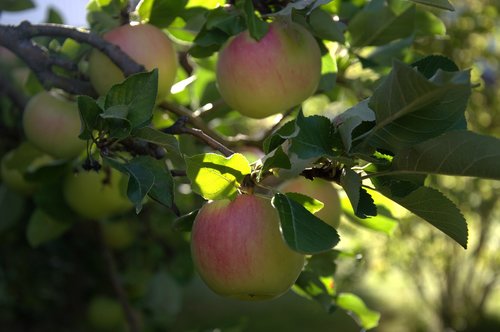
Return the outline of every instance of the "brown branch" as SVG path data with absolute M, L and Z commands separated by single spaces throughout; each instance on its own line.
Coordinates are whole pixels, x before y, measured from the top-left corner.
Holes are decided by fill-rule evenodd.
M 200 129 L 187 127 L 185 123 L 189 121 L 188 117 L 182 116 L 171 126 L 162 130 L 166 133 L 174 135 L 179 134 L 188 134 L 197 138 L 202 141 L 209 146 L 218 151 L 222 153 L 225 157 L 231 156 L 234 152 L 218 141 L 205 133 Z
M 17 26 L 0 25 L 0 44 L 10 50 L 25 62 L 28 67 L 30 67 L 46 89 L 55 88 L 60 88 L 72 94 L 82 94 L 95 96 L 96 94 L 90 83 L 84 80 L 58 75 L 53 72 L 53 66 L 60 67 L 73 71 L 77 71 L 77 65 L 73 62 L 69 60 L 49 54 L 47 50 L 34 42 L 32 38 L 42 36 L 70 38 L 76 41 L 88 44 L 99 50 L 106 55 L 123 71 L 126 76 L 144 71 L 144 67 L 138 64 L 134 61 L 118 47 L 108 42 L 99 36 L 86 30 L 59 24 L 44 24 L 34 25 L 26 21 L 24 21 Z
M 28 98 L 23 92 L 15 88 L 12 82 L 4 75 L 0 72 L 0 94 L 3 94 L 9 98 L 18 109 L 23 110 L 27 104 Z
M 101 246 L 101 254 L 105 261 L 108 275 L 113 289 L 124 311 L 129 328 L 130 332 L 139 332 L 140 330 L 138 320 L 129 302 L 125 291 L 121 283 L 118 273 L 114 256 L 105 242 L 100 225 L 97 225 L 98 234 Z

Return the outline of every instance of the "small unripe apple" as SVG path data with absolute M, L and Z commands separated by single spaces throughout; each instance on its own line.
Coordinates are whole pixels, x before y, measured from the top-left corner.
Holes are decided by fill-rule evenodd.
M 73 158 L 82 152 L 85 148 L 86 142 L 78 137 L 81 131 L 81 120 L 76 102 L 71 101 L 60 95 L 51 92 L 43 91 L 32 97 L 27 104 L 23 114 L 23 124 L 24 132 L 28 140 L 39 149 L 56 158 L 63 159 Z
M 331 226 L 335 228 L 339 227 L 341 212 L 341 207 L 339 195 L 336 188 L 329 182 L 319 178 L 312 180 L 307 179 L 301 176 L 285 181 L 279 188 L 283 193 L 292 192 L 303 194 L 321 201 L 325 205 L 322 209 L 314 214 L 318 217 Z
M 291 250 L 285 243 L 281 234 L 278 213 L 272 206 L 269 200 L 255 195 L 240 195 L 234 200 L 220 200 L 209 202 L 202 207 L 195 219 L 192 230 L 191 249 L 194 263 L 201 277 L 213 291 L 223 296 L 244 300 L 261 300 L 274 298 L 284 293 L 294 284 L 304 265 L 304 255 Z
M 9 189 L 22 195 L 31 195 L 36 189 L 38 183 L 26 180 L 24 176 L 25 172 L 34 170 L 53 161 L 53 158 L 48 155 L 43 153 L 27 142 L 23 142 L 20 146 L 4 155 L 1 161 L 0 172 L 0 179 Z M 14 159 L 23 159 L 23 165 L 19 167 L 16 164 L 14 167 L 11 165 Z
M 161 30 L 150 24 L 137 24 L 135 25 L 124 25 L 114 29 L 104 34 L 103 38 L 109 42 L 117 46 L 139 64 L 143 65 L 148 72 L 158 67 L 158 91 L 157 100 L 160 101 L 164 99 L 170 91 L 176 77 L 177 65 L 177 56 L 173 44 L 167 35 Z M 120 69 L 105 55 L 97 50 L 92 50 L 89 60 L 89 74 L 90 80 L 95 89 L 100 95 L 104 95 L 115 84 L 122 82 L 124 79 L 124 75 Z
M 63 186 L 63 191 L 64 197 L 67 203 L 75 212 L 88 219 L 99 220 L 122 214 L 131 210 L 133 205 L 126 195 L 126 177 L 120 172 L 112 168 L 111 169 L 109 176 L 103 171 L 96 172 L 94 171 L 82 171 L 75 174 L 70 174 L 65 180 Z
M 112 298 L 105 296 L 97 296 L 92 298 L 87 309 L 87 315 L 90 325 L 99 331 L 125 331 L 125 324 L 126 322 L 124 313 L 122 307 L 118 301 Z
M 258 42 L 252 38 L 247 30 L 230 39 L 219 53 L 216 72 L 217 84 L 221 95 L 227 104 L 245 116 L 256 118 L 263 118 L 270 115 L 283 112 L 299 104 L 314 93 L 318 86 L 321 75 L 321 56 L 319 47 L 313 36 L 304 27 L 292 22 L 276 21 L 270 25 L 268 33 Z
M 135 234 L 133 226 L 131 222 L 125 219 L 122 220 L 106 222 L 102 224 L 101 228 L 103 237 L 105 242 L 110 248 L 118 250 L 124 249 L 130 246 L 134 242 L 135 238 Z

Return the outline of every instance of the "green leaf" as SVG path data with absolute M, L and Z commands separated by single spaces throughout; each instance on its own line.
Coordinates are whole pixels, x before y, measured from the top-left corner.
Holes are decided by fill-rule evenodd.
M 11 191 L 4 185 L 0 183 L 0 234 L 16 224 L 15 223 L 19 221 L 24 212 L 25 205 L 25 201 L 23 197 L 18 194 Z
M 179 156 L 181 155 L 179 145 L 177 138 L 173 135 L 167 134 L 153 128 L 149 127 L 142 127 L 134 130 L 132 134 L 135 138 L 164 147 L 169 153 L 173 153 Z
M 123 105 L 127 106 L 128 111 L 126 117 L 131 125 L 131 129 L 135 129 L 147 125 L 150 121 L 152 117 L 152 113 L 156 102 L 158 79 L 158 69 L 152 70 L 154 71 L 135 74 L 130 76 L 121 83 L 114 85 L 106 95 L 105 104 L 105 113 L 109 108 Z
M 208 200 L 224 199 L 225 198 L 233 199 L 237 196 L 237 191 L 246 175 L 250 174 L 251 170 L 248 160 L 241 154 L 237 153 L 227 158 L 218 154 L 210 153 L 205 154 L 201 154 L 190 157 L 186 157 L 186 169 L 188 178 L 190 179 L 193 191 L 199 194 L 203 197 Z
M 299 112 L 296 121 L 296 126 L 299 130 L 297 135 L 291 138 L 291 145 L 289 151 L 290 153 L 294 153 L 301 159 L 307 159 L 324 156 L 333 156 L 333 145 L 336 139 L 333 126 L 330 120 L 323 116 L 316 115 L 305 117 L 302 112 Z
M 439 70 L 451 72 L 458 72 L 459 70 L 458 66 L 450 59 L 444 56 L 440 55 L 431 55 L 423 58 L 411 64 L 411 66 L 415 68 L 423 75 L 428 79 L 434 76 Z
M 338 293 L 336 300 L 336 304 L 341 308 L 353 314 L 357 321 L 359 325 L 365 329 L 371 329 L 377 327 L 381 316 L 379 313 L 368 308 L 362 299 L 356 295 L 351 293 Z
M 425 10 L 418 10 L 416 13 L 416 37 L 427 36 L 446 35 L 446 27 L 443 21 L 435 15 L 429 11 Z
M 167 207 L 173 207 L 173 179 L 164 161 L 154 159 L 150 157 L 143 156 L 139 156 L 134 158 L 126 163 L 122 163 L 110 158 L 106 158 L 106 161 L 113 167 L 120 171 L 129 175 L 129 180 L 127 188 L 127 196 L 135 205 L 137 213 L 141 211 L 143 202 L 146 195 Z
M 288 138 L 295 136 L 298 132 L 295 125 L 295 121 L 292 120 L 287 122 L 283 125 L 276 131 L 265 139 L 263 143 L 263 150 L 266 154 L 277 148 L 279 146 Z
M 280 146 L 266 156 L 263 161 L 263 165 L 259 173 L 258 177 L 258 181 L 260 181 L 262 175 L 266 173 L 270 170 L 275 168 L 290 169 L 291 165 L 289 157 L 286 155 L 281 146 Z
M 377 232 L 384 233 L 391 237 L 398 226 L 398 221 L 391 215 L 388 209 L 385 214 L 379 203 L 377 199 L 377 215 L 370 218 L 359 218 L 355 215 L 353 211 L 350 203 L 348 199 L 342 199 L 341 204 L 342 202 L 343 215 L 351 222 L 355 224 Z
M 40 209 L 36 209 L 33 213 L 28 223 L 27 230 L 27 238 L 29 243 L 32 247 L 36 247 L 52 240 L 56 239 L 62 235 L 70 228 L 72 224 L 68 222 L 64 222 L 58 221 L 54 219 Z
M 369 102 L 369 107 L 376 113 L 376 125 L 369 134 L 367 139 L 372 146 L 394 152 L 406 148 L 415 144 L 437 136 L 445 132 L 462 126 L 465 122 L 465 111 L 471 90 L 470 71 L 450 73 L 439 70 L 430 81 L 412 68 L 396 60 L 391 73 L 375 91 Z
M 35 7 L 35 4 L 30 0 L 1 0 L 0 3 L 0 13 L 1 11 L 14 12 L 21 11 L 33 8 Z
M 82 129 L 79 138 L 84 139 L 91 139 L 93 131 L 101 129 L 100 123 L 101 119 L 100 115 L 103 111 L 94 99 L 85 95 L 77 96 L 77 100 L 80 116 L 82 123 Z
M 371 196 L 367 193 L 365 189 L 361 187 L 361 178 L 359 174 L 354 171 L 350 169 L 344 169 L 341 176 L 340 183 L 344 189 L 351 203 L 354 212 L 357 217 L 362 218 L 367 218 L 370 216 L 377 216 L 377 209 Z
M 310 299 L 312 299 L 319 303 L 325 310 L 327 312 L 331 313 L 334 309 L 333 298 L 329 292 L 328 288 L 322 281 L 318 275 L 312 271 L 304 270 L 299 276 L 293 288 L 294 291 L 300 295 Z
M 412 1 L 416 3 L 417 3 L 430 6 L 441 9 L 449 10 L 450 11 L 454 11 L 454 8 L 448 0 L 410 0 Z
M 415 14 L 415 6 L 410 6 L 397 16 L 389 7 L 385 5 L 383 0 L 375 0 L 371 2 L 349 22 L 348 29 L 351 35 L 351 42 L 352 46 L 378 46 L 386 44 L 394 40 L 408 37 L 414 32 Z
M 160 28 L 166 28 L 174 21 L 176 17 L 180 16 L 184 9 L 188 1 L 189 0 L 164 1 L 166 0 L 141 0 L 136 9 L 141 19 L 147 21 L 147 22 Z
M 322 56 L 321 72 L 321 76 L 319 84 L 317 88 L 318 92 L 323 92 L 327 93 L 333 90 L 335 86 L 338 69 L 335 56 L 334 58 L 329 52 Z
M 324 203 L 318 200 L 303 194 L 295 192 L 289 192 L 285 193 L 285 195 L 294 201 L 300 204 L 301 205 L 311 213 L 313 214 L 319 211 L 324 207 Z
M 190 232 L 194 223 L 196 216 L 198 215 L 199 209 L 191 212 L 185 215 L 179 217 L 174 220 L 173 225 L 172 225 L 175 230 L 181 232 Z
M 127 105 L 116 105 L 108 108 L 102 113 L 100 115 L 101 118 L 104 119 L 109 129 L 109 133 L 111 137 L 119 139 L 123 139 L 129 136 L 131 132 L 132 126 L 129 120 L 127 119 L 129 108 Z
M 90 0 L 87 5 L 87 20 L 92 31 L 99 33 L 104 33 L 112 29 L 121 25 L 121 14 L 128 4 L 128 0 L 109 0 L 105 1 L 99 0 Z
M 47 11 L 47 17 L 45 20 L 46 23 L 60 24 L 64 24 L 64 22 L 63 18 L 59 12 L 54 8 L 53 7 L 49 7 Z
M 403 198 L 388 197 L 418 216 L 425 220 L 443 232 L 465 248 L 467 248 L 467 244 L 468 232 L 466 220 L 454 203 L 437 190 L 429 187 L 421 187 Z
M 413 146 L 397 153 L 394 158 L 392 168 L 395 171 L 403 171 L 419 173 L 429 173 L 462 176 L 470 176 L 500 180 L 500 139 L 494 137 L 477 134 L 470 131 L 451 131 L 437 137 Z
M 314 272 L 319 276 L 326 277 L 330 277 L 334 275 L 336 271 L 337 266 L 335 261 L 341 252 L 337 250 L 330 250 L 323 253 L 313 255 L 308 258 L 307 262 L 306 269 Z
M 273 196 L 272 203 L 277 210 L 280 218 L 281 227 L 285 241 L 292 250 L 306 254 L 313 254 L 323 252 L 330 249 L 338 243 L 340 239 L 336 230 L 315 216 L 298 202 L 283 194 L 278 193 Z
M 269 24 L 262 20 L 256 16 L 255 11 L 252 0 L 242 0 L 237 3 L 238 6 L 241 6 L 241 2 L 243 2 L 243 10 L 248 29 L 251 37 L 255 39 L 255 40 L 259 40 L 263 38 L 267 33 L 269 29 Z
M 320 39 L 327 40 L 336 41 L 343 44 L 345 42 L 344 33 L 346 28 L 344 24 L 338 21 L 334 21 L 332 16 L 326 12 L 318 8 L 313 10 L 308 18 L 308 22 L 314 35 Z
M 347 110 L 343 113 L 336 117 L 333 121 L 337 126 L 339 133 L 346 151 L 349 152 L 351 148 L 352 144 L 352 134 L 355 129 L 363 122 L 375 122 L 375 113 L 368 106 L 368 99 L 365 99 L 353 107 Z

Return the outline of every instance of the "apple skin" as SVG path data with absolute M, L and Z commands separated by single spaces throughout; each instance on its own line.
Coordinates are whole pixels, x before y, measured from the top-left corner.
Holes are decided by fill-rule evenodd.
M 83 217 L 94 220 L 100 220 L 126 213 L 132 209 L 133 205 L 126 196 L 126 189 L 125 176 L 117 170 L 111 168 L 110 179 L 110 183 L 103 183 L 106 179 L 106 173 L 102 171 L 98 172 L 92 171 L 82 171 L 76 174 L 70 174 L 66 178 L 63 185 L 63 195 L 68 205 L 76 212 Z
M 139 24 L 135 25 L 124 25 L 114 29 L 104 34 L 103 38 L 108 41 L 116 45 L 134 60 L 145 67 L 148 72 L 158 67 L 158 92 L 157 101 L 161 101 L 168 95 L 175 80 L 177 68 L 177 56 L 173 44 L 166 34 L 159 29 L 149 24 Z M 124 74 L 106 55 L 94 49 L 89 56 L 89 74 L 90 80 L 95 89 L 100 95 L 104 95 L 115 84 L 122 82 L 124 79 Z
M 76 102 L 70 101 L 63 97 L 54 93 L 43 91 L 32 97 L 27 104 L 23 114 L 23 124 L 24 132 L 28 141 L 41 150 L 54 157 L 60 159 L 68 159 L 78 156 L 85 148 L 86 142 L 78 137 L 81 131 L 81 120 Z
M 243 300 L 262 300 L 274 298 L 286 292 L 294 283 L 298 277 L 304 265 L 304 255 L 292 251 L 285 243 L 281 235 L 278 214 L 267 199 L 253 195 L 240 195 L 234 201 L 224 200 L 213 201 L 206 204 L 201 208 L 193 224 L 191 242 L 191 250 L 194 264 L 205 283 L 216 293 L 223 296 Z
M 291 192 L 300 193 L 316 199 L 324 203 L 324 207 L 319 211 L 315 215 L 331 226 L 336 228 L 340 225 L 341 205 L 339 195 L 336 188 L 329 182 L 322 179 L 316 178 L 313 181 L 300 176 L 286 181 L 281 185 L 279 186 L 279 190 L 284 193 Z
M 299 104 L 313 94 L 317 89 L 321 75 L 321 55 L 319 47 L 315 39 L 306 29 L 295 23 L 278 21 L 270 24 L 269 32 L 259 41 L 254 40 L 247 30 L 230 39 L 219 53 L 216 71 L 217 84 L 221 95 L 227 104 L 243 115 L 253 118 L 263 118 L 276 113 L 281 113 Z

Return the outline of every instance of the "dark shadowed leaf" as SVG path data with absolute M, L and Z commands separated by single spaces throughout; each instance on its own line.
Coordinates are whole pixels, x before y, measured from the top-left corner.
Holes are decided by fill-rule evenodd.
M 430 6 L 437 8 L 442 9 L 453 11 L 454 11 L 454 8 L 448 0 L 410 0 L 416 3 L 422 4 Z
M 396 60 L 391 73 L 375 91 L 369 102 L 369 107 L 376 113 L 376 124 L 368 136 L 368 141 L 372 146 L 394 152 L 437 136 L 447 131 L 465 126 L 465 111 L 471 90 L 469 71 L 452 73 L 439 70 L 430 81 L 414 69 Z
M 132 134 L 134 137 L 140 139 L 147 142 L 156 144 L 161 146 L 165 148 L 169 153 L 173 153 L 177 155 L 180 155 L 179 145 L 178 141 L 174 135 L 167 134 L 153 128 L 149 127 L 144 127 L 134 130 Z
M 468 232 L 466 220 L 456 205 L 440 192 L 435 189 L 427 187 L 421 187 L 403 198 L 388 197 L 418 216 L 425 220 L 443 232 L 465 248 L 467 248 L 467 244 Z
M 490 136 L 482 135 L 469 131 L 452 131 L 442 135 L 401 151 L 394 156 L 392 169 L 395 171 L 405 171 L 419 173 L 430 173 L 450 175 L 479 177 L 500 180 L 500 139 Z
M 366 218 L 377 215 L 377 209 L 371 196 L 367 193 L 365 189 L 361 187 L 361 178 L 359 174 L 354 171 L 350 169 L 344 169 L 344 170 L 341 176 L 340 183 L 344 189 L 351 203 L 354 212 L 357 217 L 362 218 Z
M 4 185 L 0 183 L 0 234 L 14 225 L 21 217 L 24 212 L 25 203 L 25 199 L 21 196 L 11 191 Z
M 81 132 L 79 137 L 82 139 L 92 139 L 92 131 L 101 129 L 99 125 L 100 121 L 102 121 L 100 115 L 103 111 L 94 99 L 85 95 L 77 96 L 77 100 L 80 116 L 82 123 L 82 127 Z
M 415 6 L 410 6 L 404 11 L 397 15 L 386 5 L 384 0 L 375 0 L 371 2 L 349 22 L 348 31 L 349 29 L 352 38 L 351 42 L 353 46 L 377 46 L 386 44 L 394 40 L 408 37 L 414 32 L 415 12 Z
M 296 126 L 299 130 L 297 135 L 291 138 L 291 145 L 289 152 L 294 153 L 301 159 L 306 159 L 324 156 L 333 156 L 333 147 L 335 140 L 335 135 L 333 126 L 331 121 L 327 117 L 317 115 L 305 117 L 302 112 L 299 112 L 296 121 Z
M 410 65 L 415 68 L 423 75 L 428 79 L 435 75 L 438 70 L 441 70 L 450 72 L 454 72 L 459 71 L 458 67 L 453 61 L 446 57 L 441 55 L 430 55 L 415 62 Z
M 299 203 L 288 196 L 277 192 L 272 199 L 272 204 L 277 210 L 279 214 L 282 231 L 285 241 L 292 250 L 307 254 L 313 254 L 326 251 L 330 249 L 338 243 L 340 239 L 336 230 L 315 216 Z

